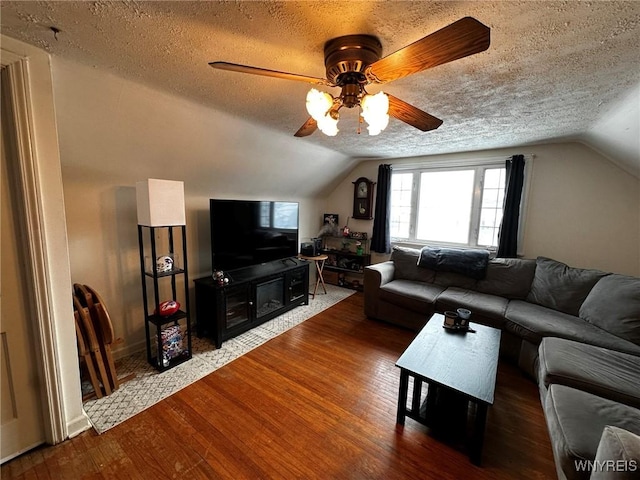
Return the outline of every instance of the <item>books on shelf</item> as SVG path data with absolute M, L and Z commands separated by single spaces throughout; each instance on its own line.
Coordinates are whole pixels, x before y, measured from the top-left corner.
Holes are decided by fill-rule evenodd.
M 179 325 L 173 325 L 163 329 L 161 332 L 162 354 L 163 363 L 167 363 L 172 359 L 178 357 L 183 354 L 184 350 L 183 341 L 183 336 Z

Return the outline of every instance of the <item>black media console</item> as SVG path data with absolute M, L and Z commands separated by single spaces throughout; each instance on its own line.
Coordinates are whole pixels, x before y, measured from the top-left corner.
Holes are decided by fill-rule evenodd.
M 309 278 L 309 262 L 292 257 L 257 265 L 226 271 L 225 273 L 230 282 L 225 285 L 219 285 L 211 276 L 195 279 L 196 296 L 197 336 L 212 336 L 218 349 L 222 346 L 222 342 L 238 335 L 300 305 L 308 304 Z

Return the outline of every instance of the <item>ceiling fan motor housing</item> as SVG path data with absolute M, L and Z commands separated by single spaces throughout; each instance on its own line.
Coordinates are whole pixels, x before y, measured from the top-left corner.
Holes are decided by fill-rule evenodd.
M 338 86 L 343 86 L 347 84 L 367 84 L 368 82 L 364 72 L 367 67 L 381 58 L 382 52 L 382 47 L 378 38 L 370 35 L 348 35 L 335 38 L 326 42 L 324 47 L 326 75 L 329 82 Z

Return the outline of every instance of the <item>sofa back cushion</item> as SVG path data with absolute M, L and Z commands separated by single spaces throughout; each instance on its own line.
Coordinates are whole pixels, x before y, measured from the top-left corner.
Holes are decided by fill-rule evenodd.
M 436 271 L 434 282 L 437 285 L 442 286 L 447 288 L 452 287 L 456 287 L 464 289 L 474 290 L 478 281 L 473 278 L 459 273 L 443 271 Z
M 510 299 L 525 299 L 530 290 L 536 268 L 536 259 L 497 258 L 489 261 L 485 278 L 477 282 L 476 289 L 478 292 L 500 296 Z
M 426 268 L 418 267 L 417 263 L 420 255 L 420 250 L 411 248 L 394 246 L 390 258 L 394 263 L 394 279 L 402 279 L 432 283 L 435 277 L 435 271 Z
M 580 317 L 590 323 L 619 337 L 640 345 L 640 278 L 615 274 L 611 274 L 598 281 L 584 301 L 579 311 Z
M 544 257 L 537 257 L 536 262 L 536 268 L 531 288 L 526 300 L 570 315 L 578 316 L 581 305 L 593 287 L 606 273 L 596 270 L 581 269 L 570 267 L 563 263 Z

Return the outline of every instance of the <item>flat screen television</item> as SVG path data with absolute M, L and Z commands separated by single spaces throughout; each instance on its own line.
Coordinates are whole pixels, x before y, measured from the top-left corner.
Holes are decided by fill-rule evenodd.
M 214 270 L 229 270 L 263 263 L 298 255 L 299 207 L 297 202 L 235 200 L 210 199 L 211 240 L 212 246 L 212 264 Z

